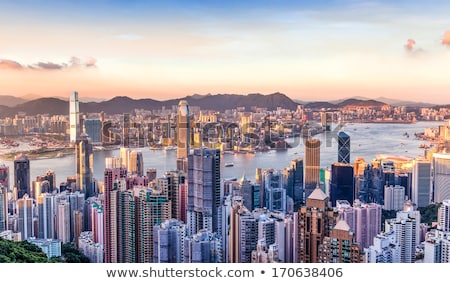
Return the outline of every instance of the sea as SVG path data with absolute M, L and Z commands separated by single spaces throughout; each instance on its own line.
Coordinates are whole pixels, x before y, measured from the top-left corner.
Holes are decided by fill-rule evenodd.
M 419 146 L 428 142 L 415 138 L 415 133 L 423 133 L 426 128 L 436 128 L 444 122 L 420 122 L 408 124 L 384 123 L 348 123 L 342 126 L 334 125 L 330 132 L 319 133 L 313 137 L 321 140 L 320 157 L 322 168 L 331 167 L 332 163 L 337 162 L 338 154 L 337 133 L 342 130 L 350 136 L 350 158 L 352 162 L 357 157 L 362 157 L 367 161 L 374 160 L 377 154 L 383 154 L 411 158 L 415 158 L 420 155 L 424 155 L 424 149 Z M 254 180 L 256 168 L 267 169 L 271 168 L 280 170 L 289 166 L 291 160 L 304 157 L 304 143 L 302 137 L 286 139 L 292 147 L 281 151 L 272 150 L 264 152 L 246 153 L 229 153 L 221 155 L 221 178 L 226 179 L 240 178 L 244 175 L 250 180 Z M 55 171 L 57 184 L 66 180 L 67 176 L 75 176 L 75 154 L 59 157 L 30 160 L 31 180 L 35 180 L 36 176 L 44 175 L 49 169 Z M 134 148 L 143 152 L 144 168 L 156 168 L 158 177 L 161 177 L 167 171 L 176 169 L 176 150 L 158 150 L 147 148 Z M 93 170 L 95 179 L 103 182 L 103 174 L 105 167 L 105 157 L 119 157 L 119 149 L 94 151 L 94 165 Z M 13 161 L 0 159 L 0 164 L 3 163 L 10 168 L 10 187 L 14 179 Z M 226 162 L 234 166 L 225 166 Z

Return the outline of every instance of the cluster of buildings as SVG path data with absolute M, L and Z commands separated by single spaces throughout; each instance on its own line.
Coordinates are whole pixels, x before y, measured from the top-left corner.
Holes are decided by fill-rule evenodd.
M 211 139 L 197 147 L 190 109 L 186 101 L 180 101 L 175 116 L 176 169 L 165 172 L 159 178 L 155 169 L 144 167 L 142 153 L 132 148 L 133 138 L 130 117 L 123 117 L 122 134 L 125 138 L 118 157 L 106 158 L 103 181 L 93 179 L 93 144 L 86 125 L 81 127 L 76 93 L 71 96 L 70 111 L 70 140 L 74 147 L 76 159 L 76 175 L 57 186 L 55 172 L 51 170 L 31 181 L 29 161 L 25 154 L 18 154 L 14 161 L 14 180 L 10 183 L 8 166 L 0 166 L 0 236 L 9 239 L 30 241 L 40 246 L 50 256 L 59 256 L 61 243 L 73 242 L 93 262 L 121 263 L 138 262 L 190 263 L 211 262 L 221 263 L 272 262 L 331 263 L 352 262 L 415 262 L 421 258 L 426 262 L 449 262 L 450 236 L 450 154 L 445 153 L 445 146 L 433 148 L 427 155 L 413 160 L 381 155 L 369 163 L 358 157 L 351 163 L 350 136 L 342 131 L 338 133 L 337 162 L 325 169 L 320 167 L 320 140 L 310 137 L 305 140 L 304 157 L 293 160 L 283 169 L 257 168 L 253 183 L 245 175 L 240 179 L 224 180 L 221 176 L 221 159 L 224 143 Z M 432 227 L 423 224 L 417 207 L 423 207 L 432 203 L 440 203 L 439 216 L 436 225 Z M 396 217 L 382 222 L 382 209 L 396 211 Z M 325 130 L 331 131 L 326 126 L 329 118 L 324 114 Z M 250 135 L 253 130 L 249 126 L 246 130 Z M 251 115 L 244 115 L 242 119 L 250 119 Z

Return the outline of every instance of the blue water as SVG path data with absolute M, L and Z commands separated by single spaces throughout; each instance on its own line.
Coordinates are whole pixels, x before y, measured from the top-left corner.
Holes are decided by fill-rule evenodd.
M 426 127 L 436 128 L 443 122 L 419 122 L 414 124 L 348 124 L 342 129 L 351 137 L 351 158 L 352 162 L 356 157 L 362 157 L 367 161 L 374 159 L 376 154 L 387 154 L 413 158 L 424 154 L 424 150 L 418 147 L 425 141 L 415 139 L 414 133 L 423 132 Z M 222 167 L 221 176 L 226 179 L 231 178 L 240 178 L 244 174 L 253 181 L 256 168 L 267 168 L 282 169 L 289 166 L 290 161 L 299 157 L 304 157 L 304 144 L 301 138 L 288 140 L 294 146 L 285 151 L 256 152 L 255 154 L 224 154 L 221 159 Z M 36 176 L 45 174 L 48 169 L 55 170 L 57 183 L 64 181 L 66 177 L 75 175 L 75 155 L 69 155 L 58 158 L 30 160 L 31 180 L 35 180 Z M 159 176 L 168 170 L 174 170 L 176 166 L 176 151 L 151 150 L 147 148 L 142 148 L 145 168 L 156 168 Z M 335 137 L 336 132 L 319 134 L 314 137 L 321 139 L 321 167 L 330 167 L 333 162 L 337 162 L 337 141 Z M 94 155 L 94 177 L 102 182 L 106 157 L 119 156 L 119 150 L 110 150 L 108 151 L 97 151 Z M 13 179 L 13 161 L 0 161 L 10 167 L 10 186 Z M 224 167 L 223 164 L 233 161 L 234 167 Z M 405 131 L 409 134 L 409 138 L 404 135 Z

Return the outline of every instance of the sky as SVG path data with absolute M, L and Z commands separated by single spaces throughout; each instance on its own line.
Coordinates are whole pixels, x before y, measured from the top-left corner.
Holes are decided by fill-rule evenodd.
M 235 1 L 207 1 L 81 0 L 76 1 L 0 0 L 0 95 L 26 96 L 31 94 L 43 96 L 68 97 L 72 91 L 78 91 L 81 98 L 111 98 L 118 95 L 163 100 L 197 94 L 233 93 L 237 94 L 282 92 L 292 98 L 305 101 L 324 101 L 358 96 L 370 98 L 385 97 L 434 103 L 450 103 L 450 1 L 420 1 L 416 0 L 384 1 L 331 0 L 301 1 L 265 0 Z

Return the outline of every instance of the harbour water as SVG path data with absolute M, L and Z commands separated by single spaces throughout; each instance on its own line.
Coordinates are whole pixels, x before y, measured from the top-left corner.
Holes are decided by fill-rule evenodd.
M 424 149 L 418 147 L 425 141 L 415 138 L 414 133 L 422 133 L 426 127 L 437 128 L 443 122 L 420 122 L 412 124 L 357 123 L 345 125 L 343 129 L 351 138 L 351 158 L 352 162 L 356 157 L 362 157 L 367 161 L 374 159 L 377 154 L 385 154 L 413 158 L 424 154 Z M 282 169 L 289 166 L 291 160 L 304 156 L 304 144 L 301 138 L 288 140 L 292 147 L 284 151 L 275 151 L 247 153 L 223 154 L 221 160 L 222 167 L 221 176 L 226 179 L 233 178 L 240 178 L 244 173 L 249 180 L 254 180 L 256 168 L 267 168 Z M 44 174 L 50 169 L 56 172 L 57 183 L 64 181 L 66 177 L 75 175 L 75 154 L 56 158 L 30 160 L 31 180 L 35 180 L 36 176 Z M 159 177 L 166 171 L 176 169 L 176 150 L 165 151 L 161 150 L 152 150 L 148 148 L 138 148 L 143 152 L 144 168 L 156 168 Z M 330 167 L 333 162 L 337 162 L 337 140 L 336 135 L 338 130 L 319 134 L 313 137 L 321 139 L 321 167 Z M 97 180 L 102 181 L 106 157 L 119 156 L 119 150 L 112 150 L 98 151 L 94 152 L 94 176 Z M 0 160 L 10 168 L 10 187 L 13 182 L 13 161 Z M 225 167 L 225 163 L 231 163 L 234 165 Z

